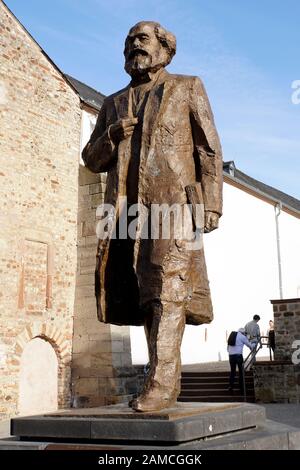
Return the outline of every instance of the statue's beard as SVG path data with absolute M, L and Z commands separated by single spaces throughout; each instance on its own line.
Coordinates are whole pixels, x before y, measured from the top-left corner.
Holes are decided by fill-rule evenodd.
M 132 53 L 126 58 L 125 65 L 125 70 L 132 78 L 136 78 L 144 75 L 150 72 L 155 72 L 165 65 L 159 60 L 153 60 L 152 56 L 144 51 L 136 51 Z

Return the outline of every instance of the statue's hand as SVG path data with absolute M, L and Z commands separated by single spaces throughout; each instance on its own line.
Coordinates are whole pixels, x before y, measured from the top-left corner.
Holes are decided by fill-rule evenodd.
M 112 140 L 114 144 L 118 144 L 121 141 L 131 136 L 138 121 L 138 119 L 136 118 L 124 118 L 126 119 L 122 119 L 118 120 L 114 125 L 109 126 L 109 135 Z
M 219 222 L 219 214 L 214 212 L 209 211 L 205 211 L 205 223 L 204 232 L 207 233 L 208 233 L 218 228 Z

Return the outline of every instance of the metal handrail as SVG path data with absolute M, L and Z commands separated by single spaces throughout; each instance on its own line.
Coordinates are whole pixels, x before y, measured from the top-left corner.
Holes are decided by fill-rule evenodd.
M 262 349 L 264 346 L 269 347 L 270 351 L 271 349 L 269 345 L 269 340 L 268 336 L 261 336 L 260 339 L 256 345 L 254 349 L 252 349 L 246 358 L 243 362 L 244 366 L 244 370 L 246 371 L 250 366 L 253 362 L 256 356 L 260 349 Z M 271 350 L 270 353 L 270 360 L 272 360 L 271 357 Z
M 269 344 L 269 340 L 268 336 L 261 336 L 260 339 L 253 350 L 251 350 L 247 357 L 244 360 L 242 366 L 242 373 L 244 397 L 244 401 L 247 401 L 247 393 L 246 388 L 245 373 L 252 363 L 256 356 L 259 350 L 263 348 L 263 346 L 265 346 L 269 347 L 270 353 L 270 360 L 272 360 L 271 353 L 271 349 Z

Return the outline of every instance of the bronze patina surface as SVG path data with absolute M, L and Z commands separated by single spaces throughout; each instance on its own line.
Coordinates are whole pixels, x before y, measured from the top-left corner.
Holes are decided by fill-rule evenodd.
M 113 405 L 104 407 L 75 409 L 69 410 L 62 410 L 56 413 L 48 413 L 43 416 L 62 418 L 69 417 L 85 417 L 89 418 L 93 417 L 109 419 L 134 419 L 169 420 L 173 420 L 195 415 L 196 416 L 203 413 L 215 413 L 239 407 L 240 403 L 216 403 L 212 404 L 202 403 L 176 403 L 173 407 L 163 410 L 151 412 L 138 413 L 128 410 L 127 406 L 123 404 L 117 405 Z

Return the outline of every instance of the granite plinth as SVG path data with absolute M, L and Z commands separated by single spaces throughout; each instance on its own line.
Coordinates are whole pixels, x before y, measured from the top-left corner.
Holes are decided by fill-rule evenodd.
M 11 434 L 23 438 L 56 439 L 78 439 L 92 441 L 112 442 L 123 441 L 132 442 L 165 443 L 174 444 L 216 436 L 226 435 L 230 433 L 252 429 L 262 425 L 265 421 L 265 409 L 259 406 L 250 404 L 230 403 L 232 404 L 222 403 L 211 404 L 205 403 L 178 403 L 175 407 L 157 412 L 149 413 L 137 413 L 131 410 L 125 405 L 114 405 L 106 407 L 85 409 L 75 409 L 43 415 L 16 418 L 11 420 Z

